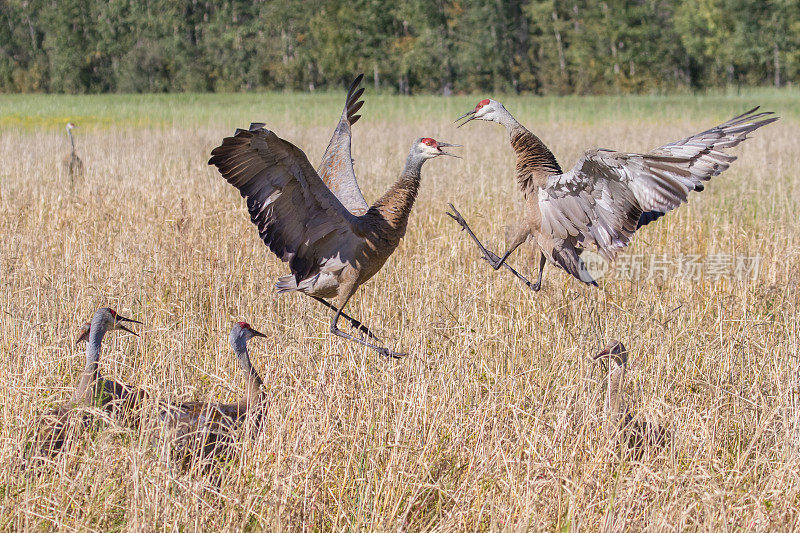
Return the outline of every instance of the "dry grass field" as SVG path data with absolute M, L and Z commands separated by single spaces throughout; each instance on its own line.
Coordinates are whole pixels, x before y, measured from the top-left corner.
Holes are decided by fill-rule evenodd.
M 502 248 L 504 228 L 519 197 L 512 180 L 513 156 L 502 127 L 478 122 L 456 130 L 451 122 L 484 96 L 451 98 L 371 96 L 368 88 L 363 119 L 355 126 L 354 156 L 365 196 L 371 202 L 398 176 L 412 140 L 423 135 L 462 145 L 463 160 L 437 158 L 424 166 L 422 189 L 404 241 L 382 271 L 358 292 L 346 310 L 372 327 L 390 348 L 410 352 L 406 359 L 388 362 L 365 348 L 328 335 L 329 312 L 304 295 L 274 295 L 273 281 L 288 270 L 259 241 L 239 194 L 206 164 L 210 150 L 235 129 L 258 119 L 305 151 L 316 165 L 338 117 L 344 94 L 196 96 L 2 97 L 0 116 L 0 530 L 499 530 L 791 530 L 800 519 L 800 174 L 800 92 L 770 92 L 699 97 L 505 98 L 506 107 L 548 144 L 566 168 L 588 147 L 645 150 L 716 124 L 759 103 L 783 117 L 733 150 L 740 159 L 684 207 L 642 230 L 620 261 L 643 266 L 641 275 L 604 277 L 599 289 L 585 287 L 548 265 L 542 292 L 533 294 L 503 270 L 494 273 L 444 210 L 452 201 L 495 250 Z M 235 453 L 214 476 L 176 470 L 151 447 L 152 427 L 130 429 L 103 415 L 63 453 L 33 468 L 21 459 L 41 413 L 69 397 L 84 361 L 83 350 L 73 344 L 79 328 L 102 305 L 143 322 L 139 337 L 117 332 L 105 336 L 101 372 L 145 389 L 156 399 L 233 401 L 245 384 L 227 341 L 232 321 L 246 320 L 269 337 L 252 341 L 249 350 L 270 397 L 262 430 L 242 437 Z M 670 429 L 669 443 L 638 458 L 616 454 L 603 425 L 604 372 L 588 358 L 615 336 L 630 348 L 627 394 L 633 408 Z M 87 170 L 72 191 L 61 163 L 68 150 L 63 123 L 77 121 L 76 143 Z M 509 263 L 533 275 L 529 245 L 512 256 Z M 691 256 L 706 270 L 684 277 L 679 264 Z M 734 271 L 741 258 L 761 261 L 747 277 Z

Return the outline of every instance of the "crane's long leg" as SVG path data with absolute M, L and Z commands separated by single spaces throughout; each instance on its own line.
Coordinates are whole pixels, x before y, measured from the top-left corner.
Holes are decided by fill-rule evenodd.
M 387 348 L 376 345 L 348 334 L 338 329 L 337 324 L 339 317 L 343 314 L 342 310 L 352 295 L 345 297 L 341 302 L 332 319 L 330 327 L 330 331 L 331 333 L 349 340 L 351 340 L 368 347 L 376 351 L 380 354 L 388 358 L 394 358 L 398 359 L 403 357 L 408 354 L 403 353 L 399 353 L 392 351 Z
M 544 253 L 540 250 L 539 273 L 537 282 L 532 285 L 531 288 L 532 290 L 537 291 L 541 288 L 541 285 L 543 277 L 543 271 L 546 264 L 546 257 Z
M 447 212 L 446 214 L 455 220 L 471 237 L 484 255 L 484 257 L 492 266 L 496 270 L 503 266 L 512 273 L 530 288 L 535 291 L 539 290 L 541 283 L 541 270 L 540 273 L 540 282 L 537 284 L 533 284 L 526 278 L 505 262 L 507 258 L 522 242 L 516 243 L 508 249 L 501 259 L 495 254 L 484 247 L 484 246 L 472 231 L 465 220 L 452 204 L 448 204 L 454 213 Z
M 357 320 L 342 312 L 341 315 L 342 317 L 350 322 L 351 326 L 363 332 L 370 338 L 376 341 L 380 342 L 380 339 L 370 331 L 367 327 Z M 310 297 L 319 302 L 335 312 L 339 310 L 327 301 L 319 297 L 312 296 Z

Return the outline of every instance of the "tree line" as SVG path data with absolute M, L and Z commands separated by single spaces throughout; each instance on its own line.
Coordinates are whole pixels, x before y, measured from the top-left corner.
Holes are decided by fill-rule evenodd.
M 374 87 L 403 94 L 489 91 L 545 94 L 659 92 L 738 86 L 786 86 L 800 81 L 800 2 L 794 0 L 443 0 L 0 0 L 0 91 L 79 93 L 122 92 L 237 91 L 282 89 L 313 90 L 347 83 L 356 72 L 364 72 Z

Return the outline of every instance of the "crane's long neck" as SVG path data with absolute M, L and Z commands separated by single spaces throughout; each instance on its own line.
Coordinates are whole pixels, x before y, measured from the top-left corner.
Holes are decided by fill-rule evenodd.
M 607 431 L 612 435 L 617 433 L 621 428 L 627 414 L 623 398 L 625 368 L 625 364 L 621 364 L 617 362 L 610 362 L 611 368 L 608 375 L 608 386 L 605 404 L 605 411 L 607 427 Z
M 75 146 L 73 134 L 71 133 L 71 129 L 67 129 L 68 135 L 70 140 L 72 153 L 74 156 L 75 152 Z
M 107 331 L 107 327 L 97 320 L 94 320 L 91 326 L 90 333 L 86 348 L 86 363 L 72 398 L 73 403 L 84 400 L 92 385 L 96 384 L 99 373 L 99 359 L 102 340 Z
M 260 402 L 262 398 L 261 386 L 263 385 L 263 381 L 251 364 L 246 344 L 246 340 L 239 338 L 232 345 L 240 365 L 245 375 L 246 383 L 246 390 L 245 395 L 239 403 L 240 411 L 244 412 Z
M 378 237 L 389 242 L 392 246 L 396 246 L 405 234 L 409 217 L 419 190 L 421 178 L 421 169 L 425 160 L 420 154 L 411 153 L 408 158 L 404 169 L 400 177 L 378 201 L 369 210 L 372 226 Z
M 516 120 L 507 110 L 503 109 L 500 113 L 497 121 L 504 126 L 509 134 L 511 144 L 517 156 L 516 171 L 516 176 L 519 187 L 526 193 L 530 192 L 535 188 L 543 187 L 546 183 L 549 176 L 563 173 L 561 168 L 553 154 L 541 140 Z

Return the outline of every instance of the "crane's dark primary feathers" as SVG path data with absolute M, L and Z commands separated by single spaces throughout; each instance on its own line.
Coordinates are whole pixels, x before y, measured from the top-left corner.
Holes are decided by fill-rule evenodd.
M 639 218 L 637 225 L 637 229 L 650 223 L 660 218 L 666 214 L 665 212 L 657 211 L 646 211 L 648 212 L 643 212 Z
M 345 234 L 352 233 L 355 219 L 325 185 L 300 149 L 275 135 L 272 131 L 261 128 L 262 124 L 254 122 L 249 130 L 238 130 L 234 136 L 225 138 L 222 144 L 213 150 L 208 164 L 216 166 L 223 177 L 236 188 L 246 200 L 251 219 L 265 244 L 283 261 L 288 262 L 291 270 L 298 282 L 314 275 L 335 246 L 335 240 L 330 238 L 332 233 Z
M 346 101 L 345 110 L 346 118 L 351 126 L 356 123 L 361 116 L 355 114 L 360 110 L 364 103 L 360 98 L 364 92 L 364 88 L 357 89 L 363 79 L 363 72 L 355 78 L 348 90 Z

